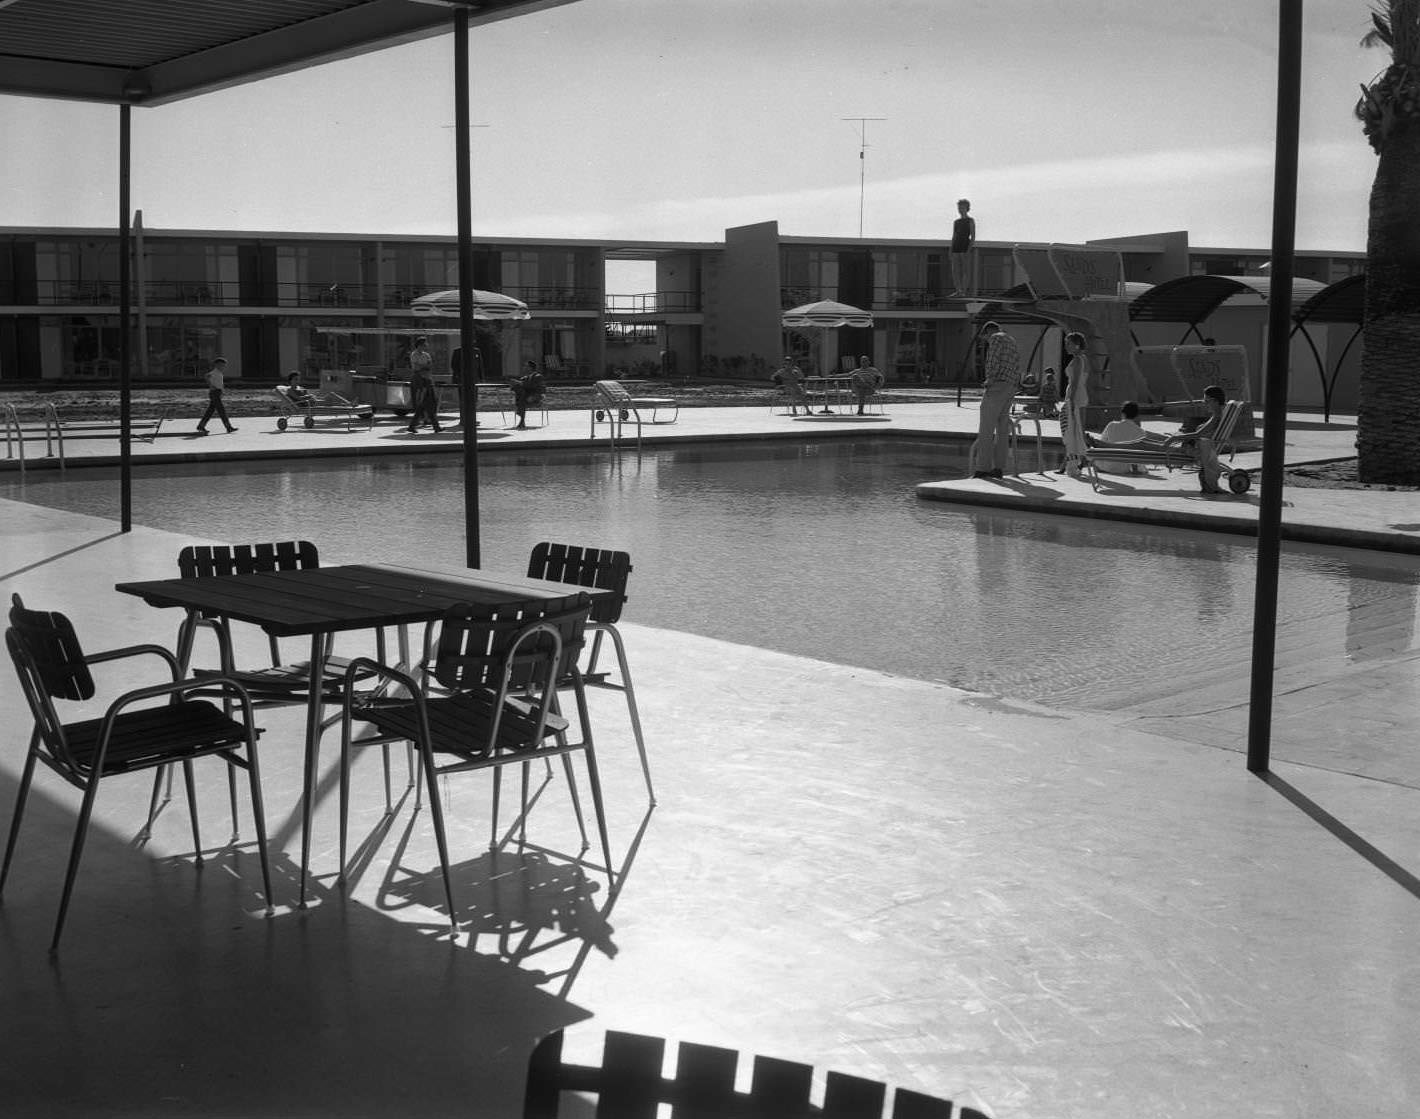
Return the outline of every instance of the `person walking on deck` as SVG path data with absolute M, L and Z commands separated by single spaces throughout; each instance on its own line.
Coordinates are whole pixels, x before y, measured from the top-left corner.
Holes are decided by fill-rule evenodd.
M 224 406 L 223 397 L 227 360 L 222 357 L 217 357 L 206 375 L 209 397 L 208 405 L 197 426 L 197 432 L 202 435 L 208 434 L 207 425 L 215 415 L 220 420 L 229 434 L 238 429 L 231 423 Z

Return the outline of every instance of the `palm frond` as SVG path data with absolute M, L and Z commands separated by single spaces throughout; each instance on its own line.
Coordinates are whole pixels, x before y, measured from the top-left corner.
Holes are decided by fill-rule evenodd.
M 1393 37 L 1388 16 L 1378 9 L 1371 12 L 1372 29 L 1364 35 L 1360 41 L 1361 46 L 1368 49 L 1379 47 L 1393 48 Z

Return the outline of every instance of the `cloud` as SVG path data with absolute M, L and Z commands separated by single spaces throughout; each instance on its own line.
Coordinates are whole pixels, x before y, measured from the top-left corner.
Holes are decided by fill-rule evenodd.
M 1270 242 L 1274 153 L 1265 145 L 1228 148 L 1188 148 L 991 167 L 965 172 L 936 173 L 865 182 L 863 232 L 869 238 L 942 239 L 948 233 L 957 197 L 972 197 L 984 240 L 1067 241 L 1187 228 L 1195 244 L 1257 247 Z M 843 237 L 858 235 L 859 188 L 856 182 L 806 190 L 637 202 L 624 207 L 523 214 L 512 211 L 487 213 L 481 233 L 518 236 L 719 241 L 727 227 L 774 219 L 786 235 Z M 1333 142 L 1306 145 L 1300 154 L 1298 247 L 1341 250 L 1359 248 L 1356 217 L 1363 221 L 1372 168 L 1358 162 L 1356 144 Z

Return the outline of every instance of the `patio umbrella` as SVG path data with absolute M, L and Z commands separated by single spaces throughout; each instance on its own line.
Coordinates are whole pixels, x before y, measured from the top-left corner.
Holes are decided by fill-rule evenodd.
M 473 316 L 476 320 L 497 322 L 522 321 L 530 318 L 530 313 L 526 303 L 504 294 L 472 289 Z M 460 313 L 460 293 L 457 288 L 433 293 L 418 297 L 412 302 L 411 310 L 414 316 L 458 317 Z
M 872 327 L 874 318 L 870 312 L 842 303 L 830 300 L 823 300 L 786 310 L 782 314 L 782 326 L 792 329 L 817 328 L 822 329 L 834 329 L 847 326 L 857 328 Z
M 530 313 L 526 303 L 502 293 L 472 289 L 473 318 L 477 321 L 497 324 L 500 328 L 504 324 L 517 324 L 530 318 Z M 460 291 L 455 289 L 430 293 L 416 298 L 411 303 L 411 313 L 417 317 L 445 317 L 458 318 L 460 314 Z
M 825 373 L 831 372 L 832 362 L 825 360 L 824 350 L 828 331 L 844 327 L 865 328 L 873 326 L 873 317 L 870 312 L 847 304 L 830 300 L 822 300 L 782 311 L 781 322 L 784 328 L 819 338 L 820 362 Z M 830 412 L 826 397 L 823 412 Z

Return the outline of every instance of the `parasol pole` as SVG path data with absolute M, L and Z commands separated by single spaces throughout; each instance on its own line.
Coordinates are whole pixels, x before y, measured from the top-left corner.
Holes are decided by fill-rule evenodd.
M 469 124 L 469 10 L 460 6 L 454 11 L 456 175 L 460 309 L 460 343 L 463 355 L 460 392 L 464 472 L 464 501 L 467 566 L 472 570 L 480 567 L 479 483 L 476 438 L 476 391 L 466 374 L 471 368 L 476 346 L 472 300 L 472 243 L 471 166 Z

